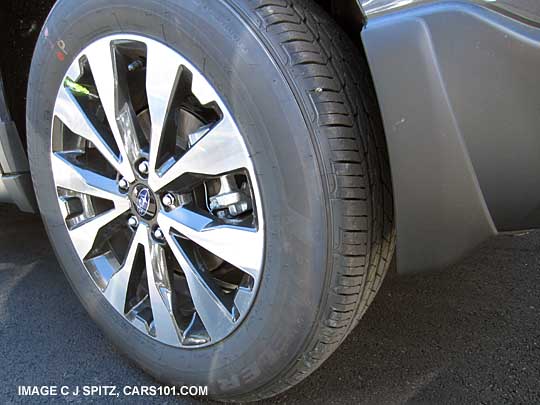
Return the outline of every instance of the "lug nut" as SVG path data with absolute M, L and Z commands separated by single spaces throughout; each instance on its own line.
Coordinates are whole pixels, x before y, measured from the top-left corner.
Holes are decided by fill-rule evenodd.
M 155 239 L 159 240 L 163 240 L 164 239 L 164 235 L 161 229 L 160 228 L 156 228 L 154 231 L 154 235 Z
M 118 182 L 118 184 L 119 188 L 123 190 L 127 190 L 129 186 L 129 184 L 127 180 L 123 178 L 121 178 Z
M 139 223 L 138 219 L 134 216 L 131 216 L 128 220 L 128 224 L 130 227 L 135 228 L 137 227 Z
M 163 205 L 167 207 L 171 207 L 173 206 L 175 202 L 175 197 L 170 193 L 168 193 L 163 196 L 162 201 Z
M 143 67 L 144 67 L 144 63 L 140 60 L 139 59 L 132 62 L 128 65 L 128 70 L 131 72 L 135 71 Z
M 148 163 L 147 161 L 143 161 L 139 163 L 138 167 L 138 171 L 143 174 L 147 174 L 149 169 Z

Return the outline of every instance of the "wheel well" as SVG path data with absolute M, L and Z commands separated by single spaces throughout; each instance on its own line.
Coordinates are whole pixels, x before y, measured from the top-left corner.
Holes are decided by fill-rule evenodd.
M 56 0 L 17 0 L 17 1 L 0 2 L 0 68 L 3 77 L 7 103 L 12 118 L 15 122 L 21 136 L 25 141 L 25 111 L 27 82 L 33 50 L 42 25 Z
M 365 16 L 357 0 L 314 0 L 318 3 L 328 12 L 332 15 L 338 24 L 347 34 L 353 38 L 356 43 L 359 39 L 359 32 L 365 24 Z
M 4 82 L 7 103 L 13 120 L 26 148 L 26 117 L 25 119 L 27 83 L 31 60 L 35 44 L 42 26 L 48 14 L 56 0 L 18 0 L 16 1 L 0 2 L 0 68 Z M 360 39 L 359 32 L 364 24 L 364 15 L 356 0 L 312 0 L 318 3 L 328 12 L 333 15 L 338 23 L 357 43 Z

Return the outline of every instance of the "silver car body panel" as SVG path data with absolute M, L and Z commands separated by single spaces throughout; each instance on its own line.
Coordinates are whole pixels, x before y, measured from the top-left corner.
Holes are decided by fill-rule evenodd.
M 0 73 L 0 202 L 16 204 L 22 211 L 29 212 L 37 212 L 37 208 L 28 165 L 28 161 L 16 127 L 10 116 L 5 99 L 3 85 L 2 76 Z

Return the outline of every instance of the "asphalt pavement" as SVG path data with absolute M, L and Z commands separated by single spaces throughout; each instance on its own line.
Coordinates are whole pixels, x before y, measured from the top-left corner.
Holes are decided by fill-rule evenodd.
M 359 326 L 329 360 L 306 381 L 270 402 L 293 404 L 333 404 L 456 403 L 540 403 L 540 232 L 531 232 L 520 235 L 503 235 L 487 243 L 461 264 L 444 272 L 403 277 L 391 272 L 374 302 Z M 17 385 L 147 385 L 156 383 L 117 352 L 89 318 L 71 290 L 57 262 L 38 217 L 19 213 L 9 206 L 0 206 L 0 403 L 49 402 L 51 398 L 17 397 Z M 195 404 L 200 402 L 190 398 L 179 399 L 143 397 L 131 402 Z M 89 398 L 69 396 L 52 398 L 59 402 L 90 402 Z M 103 396 L 93 401 L 103 402 Z

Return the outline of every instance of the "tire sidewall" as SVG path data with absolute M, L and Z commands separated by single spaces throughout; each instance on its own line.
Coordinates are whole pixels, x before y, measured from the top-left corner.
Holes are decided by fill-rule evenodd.
M 177 384 L 207 385 L 212 396 L 232 396 L 255 390 L 268 383 L 286 368 L 301 351 L 317 321 L 317 312 L 326 286 L 327 236 L 326 197 L 314 143 L 304 117 L 283 75 L 254 34 L 226 3 L 214 0 L 159 1 L 139 0 L 108 0 L 78 1 L 61 0 L 54 8 L 41 33 L 33 59 L 29 83 L 27 118 L 28 147 L 34 184 L 40 209 L 51 241 L 67 277 L 88 312 L 120 349 L 139 365 L 161 381 Z M 205 75 L 223 99 L 235 119 L 253 159 L 262 198 L 265 227 L 265 263 L 259 290 L 249 314 L 232 334 L 217 344 L 198 349 L 178 349 L 160 343 L 140 332 L 111 307 L 94 283 L 73 248 L 60 211 L 50 165 L 50 136 L 55 97 L 66 70 L 79 52 L 95 39 L 118 33 L 143 35 L 166 44 L 184 56 Z M 59 59 L 59 40 L 68 54 Z

